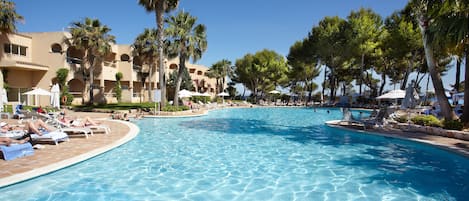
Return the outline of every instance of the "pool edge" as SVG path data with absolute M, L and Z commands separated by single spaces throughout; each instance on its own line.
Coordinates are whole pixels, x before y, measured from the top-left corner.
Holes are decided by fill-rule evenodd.
M 68 159 L 64 160 L 42 167 L 38 168 L 25 172 L 16 174 L 6 177 L 0 179 L 0 188 L 8 186 L 28 180 L 62 169 L 84 161 L 104 153 L 109 151 L 126 143 L 135 138 L 138 134 L 140 130 L 138 126 L 130 122 L 118 121 L 127 126 L 130 130 L 125 136 L 118 140 L 112 143 L 92 150 L 83 154 L 78 155 Z

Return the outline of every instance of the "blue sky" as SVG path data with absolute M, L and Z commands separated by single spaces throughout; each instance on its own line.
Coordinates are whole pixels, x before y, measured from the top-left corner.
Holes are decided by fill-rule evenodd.
M 290 47 L 296 40 L 302 40 L 317 23 L 326 16 L 337 16 L 346 18 L 352 10 L 357 10 L 361 7 L 370 8 L 385 18 L 395 11 L 401 9 L 407 4 L 407 0 L 295 0 L 291 1 L 271 0 L 239 0 L 231 1 L 209 0 L 181 0 L 178 9 L 186 11 L 198 18 L 197 23 L 207 25 L 208 49 L 197 63 L 209 67 L 214 63 L 223 59 L 227 59 L 233 62 L 248 53 L 254 53 L 266 48 L 277 52 L 282 55 L 287 55 Z M 17 25 L 19 32 L 42 32 L 66 30 L 72 21 L 82 21 L 86 17 L 97 18 L 104 24 L 112 29 L 111 34 L 116 36 L 117 44 L 131 44 L 137 35 L 143 32 L 144 28 L 156 27 L 154 14 L 147 13 L 144 8 L 138 5 L 138 1 L 94 0 L 69 1 L 65 0 L 13 0 L 17 6 L 17 12 L 25 18 L 24 22 Z

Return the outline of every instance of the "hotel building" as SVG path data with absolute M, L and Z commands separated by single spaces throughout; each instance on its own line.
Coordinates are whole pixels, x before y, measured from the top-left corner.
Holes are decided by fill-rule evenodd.
M 61 68 L 68 68 L 69 72 L 66 83 L 69 87 L 69 91 L 74 97 L 72 104 L 82 104 L 83 90 L 89 76 L 83 73 L 81 62 L 82 52 L 74 47 L 64 43 L 64 39 L 72 37 L 69 32 L 36 32 L 34 33 L 20 33 L 1 35 L 0 40 L 1 47 L 0 54 L 0 68 L 3 72 L 5 82 L 7 86 L 7 96 L 10 104 L 21 103 L 46 106 L 50 105 L 50 97 L 40 96 L 37 100 L 31 96 L 24 95 L 23 93 L 36 88 L 50 90 L 51 85 L 57 82 L 56 75 L 57 70 Z M 156 90 L 159 86 L 158 69 L 153 70 L 151 78 L 149 75 L 149 66 L 138 62 L 139 58 L 133 58 L 131 45 L 112 44 L 112 53 L 105 57 L 99 65 L 95 66 L 93 85 L 94 102 L 116 103 L 117 99 L 114 92 L 116 84 L 115 73 L 120 72 L 124 75 L 121 80 L 122 92 L 122 102 L 128 102 L 137 103 L 152 100 L 148 95 L 148 86 L 152 90 Z M 216 80 L 207 77 L 208 68 L 204 66 L 185 63 L 197 92 L 207 92 L 213 96 L 216 91 Z M 165 59 L 165 71 L 167 79 L 170 73 L 178 69 L 179 61 L 176 57 L 175 59 Z

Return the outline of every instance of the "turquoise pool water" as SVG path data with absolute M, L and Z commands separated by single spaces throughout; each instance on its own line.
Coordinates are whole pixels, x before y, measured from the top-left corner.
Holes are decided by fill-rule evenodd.
M 127 144 L 104 154 L 68 168 L 25 182 L 0 189 L 0 199 L 5 200 L 314 200 L 465 200 L 469 191 L 469 159 L 430 146 L 406 141 L 331 128 L 324 125 L 324 121 L 341 118 L 341 112 L 332 108 L 328 114 L 325 109 L 314 110 L 302 108 L 254 108 L 250 109 L 231 109 L 211 111 L 208 116 L 191 118 L 146 119 L 135 122 L 142 128 L 140 135 Z

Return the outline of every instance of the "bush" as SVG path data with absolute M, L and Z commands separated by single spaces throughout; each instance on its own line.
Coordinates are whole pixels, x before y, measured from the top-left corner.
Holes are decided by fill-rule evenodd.
M 414 117 L 410 120 L 415 124 L 424 126 L 441 127 L 443 126 L 440 120 L 434 116 L 432 115 L 419 115 Z
M 443 127 L 444 129 L 453 130 L 462 130 L 463 128 L 463 124 L 458 120 L 444 120 L 443 123 Z
M 189 107 L 187 106 L 176 106 L 169 105 L 165 106 L 163 109 L 162 107 L 162 111 L 171 112 L 177 112 L 182 111 L 189 110 Z
M 396 120 L 396 121 L 400 123 L 407 123 L 408 121 L 407 117 L 405 116 L 400 116 L 394 119 Z

